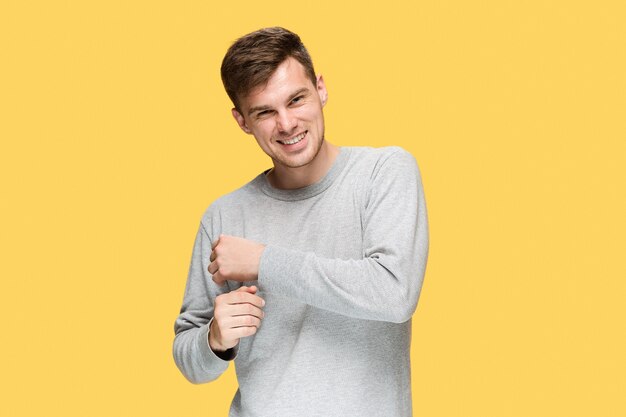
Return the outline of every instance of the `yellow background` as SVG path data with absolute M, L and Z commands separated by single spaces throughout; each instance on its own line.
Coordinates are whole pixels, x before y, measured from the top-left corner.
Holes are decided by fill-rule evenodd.
M 421 300 L 413 321 L 412 373 L 415 416 L 626 416 L 626 311 L 625 222 L 626 136 L 626 12 L 622 1 L 430 1 L 393 2 L 287 1 L 258 2 L 142 1 L 5 1 L 0 7 L 0 178 L 1 416 L 225 416 L 237 385 L 232 368 L 216 382 L 194 387 L 177 371 L 172 358 L 173 323 L 180 307 L 194 237 L 202 212 L 217 197 L 245 183 L 271 164 L 254 141 L 236 127 L 218 73 L 223 53 L 236 37 L 263 26 L 282 25 L 300 33 L 330 91 L 326 109 L 327 139 L 338 145 L 403 146 L 416 156 L 423 175 L 431 230 L 430 256 Z

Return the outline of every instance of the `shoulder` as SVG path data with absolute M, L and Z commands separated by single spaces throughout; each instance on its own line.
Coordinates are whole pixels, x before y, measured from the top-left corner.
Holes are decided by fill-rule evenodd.
M 201 222 L 204 228 L 211 231 L 215 226 L 220 224 L 224 213 L 231 213 L 236 212 L 247 206 L 256 199 L 260 191 L 258 184 L 263 172 L 255 178 L 239 188 L 221 196 L 212 202 L 203 213 Z
M 399 146 L 376 147 L 350 147 L 350 161 L 351 171 L 359 172 L 359 176 L 369 172 L 369 178 L 373 178 L 384 172 L 395 171 L 413 171 L 417 169 L 417 163 L 415 158 L 410 152 Z

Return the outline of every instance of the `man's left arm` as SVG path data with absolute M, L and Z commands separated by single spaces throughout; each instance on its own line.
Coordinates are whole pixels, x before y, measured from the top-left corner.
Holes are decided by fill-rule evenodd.
M 258 260 L 258 280 L 266 292 L 293 298 L 310 305 L 355 318 L 401 323 L 410 319 L 416 308 L 423 281 L 428 253 L 428 230 L 426 206 L 420 172 L 412 155 L 404 150 L 399 150 L 387 158 L 373 179 L 363 221 L 364 255 L 362 259 L 335 259 L 322 257 L 313 253 L 272 245 L 265 246 Z M 214 275 L 214 279 L 239 279 L 237 271 L 244 273 L 240 280 L 255 279 L 255 263 L 248 260 L 246 264 L 235 265 L 230 261 L 226 276 Z M 240 238 L 233 238 L 242 243 L 241 250 L 232 245 L 232 252 L 224 253 L 234 259 L 235 250 L 239 253 L 250 253 L 254 243 Z M 218 266 L 212 262 L 213 269 Z

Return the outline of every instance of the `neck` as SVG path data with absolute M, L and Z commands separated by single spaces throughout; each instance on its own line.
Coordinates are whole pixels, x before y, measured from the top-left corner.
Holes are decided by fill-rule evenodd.
M 321 180 L 328 172 L 332 166 L 340 150 L 337 146 L 330 144 L 328 141 L 324 140 L 317 155 L 310 163 L 304 166 L 294 168 L 281 165 L 274 164 L 274 168 L 267 174 L 267 179 L 273 187 L 281 189 L 296 189 L 305 187 L 313 184 Z

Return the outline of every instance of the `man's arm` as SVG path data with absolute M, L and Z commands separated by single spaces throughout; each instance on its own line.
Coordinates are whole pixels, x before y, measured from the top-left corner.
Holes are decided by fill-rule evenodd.
M 428 228 L 426 207 L 420 173 L 413 155 L 403 150 L 398 150 L 387 158 L 372 178 L 363 220 L 363 258 L 354 260 L 336 259 L 321 257 L 312 252 L 307 252 L 271 245 L 260 248 L 259 244 L 239 238 L 227 237 L 212 255 L 209 270 L 218 283 L 228 280 L 251 280 L 257 272 L 259 282 L 267 293 L 271 292 L 296 299 L 304 303 L 351 317 L 357 318 L 401 323 L 409 320 L 416 307 L 424 276 L 428 253 Z M 258 270 L 251 271 L 250 266 L 255 264 L 252 254 L 258 252 L 254 245 L 259 245 Z
M 193 383 L 209 382 L 219 377 L 228 368 L 228 361 L 233 360 L 237 353 L 240 338 L 255 334 L 263 317 L 264 300 L 256 295 L 257 288 L 243 286 L 234 291 L 229 291 L 228 286 L 218 287 L 207 273 L 208 259 L 211 249 L 210 239 L 201 223 L 196 237 L 184 299 L 180 314 L 175 324 L 175 338 L 173 348 L 175 362 L 186 378 Z
M 313 306 L 356 318 L 402 323 L 410 319 L 416 308 L 424 276 L 428 252 L 428 231 L 426 207 L 420 173 L 414 158 L 408 152 L 401 150 L 391 155 L 383 164 L 374 178 L 363 221 L 363 239 L 364 255 L 362 259 L 354 260 L 331 259 L 318 256 L 314 253 L 267 245 L 261 257 L 258 279 L 268 293 L 273 292 L 302 301 Z
M 212 300 L 221 293 L 225 293 L 229 290 L 227 286 L 219 287 L 208 276 L 205 265 L 211 249 L 210 239 L 201 223 L 196 235 L 182 307 L 174 326 L 175 336 L 173 347 L 173 354 L 175 362 L 182 373 L 190 382 L 198 384 L 215 380 L 227 369 L 229 362 L 217 356 L 208 345 L 208 335 L 210 323 L 213 317 L 214 307 Z M 234 357 L 234 349 L 231 353 Z

